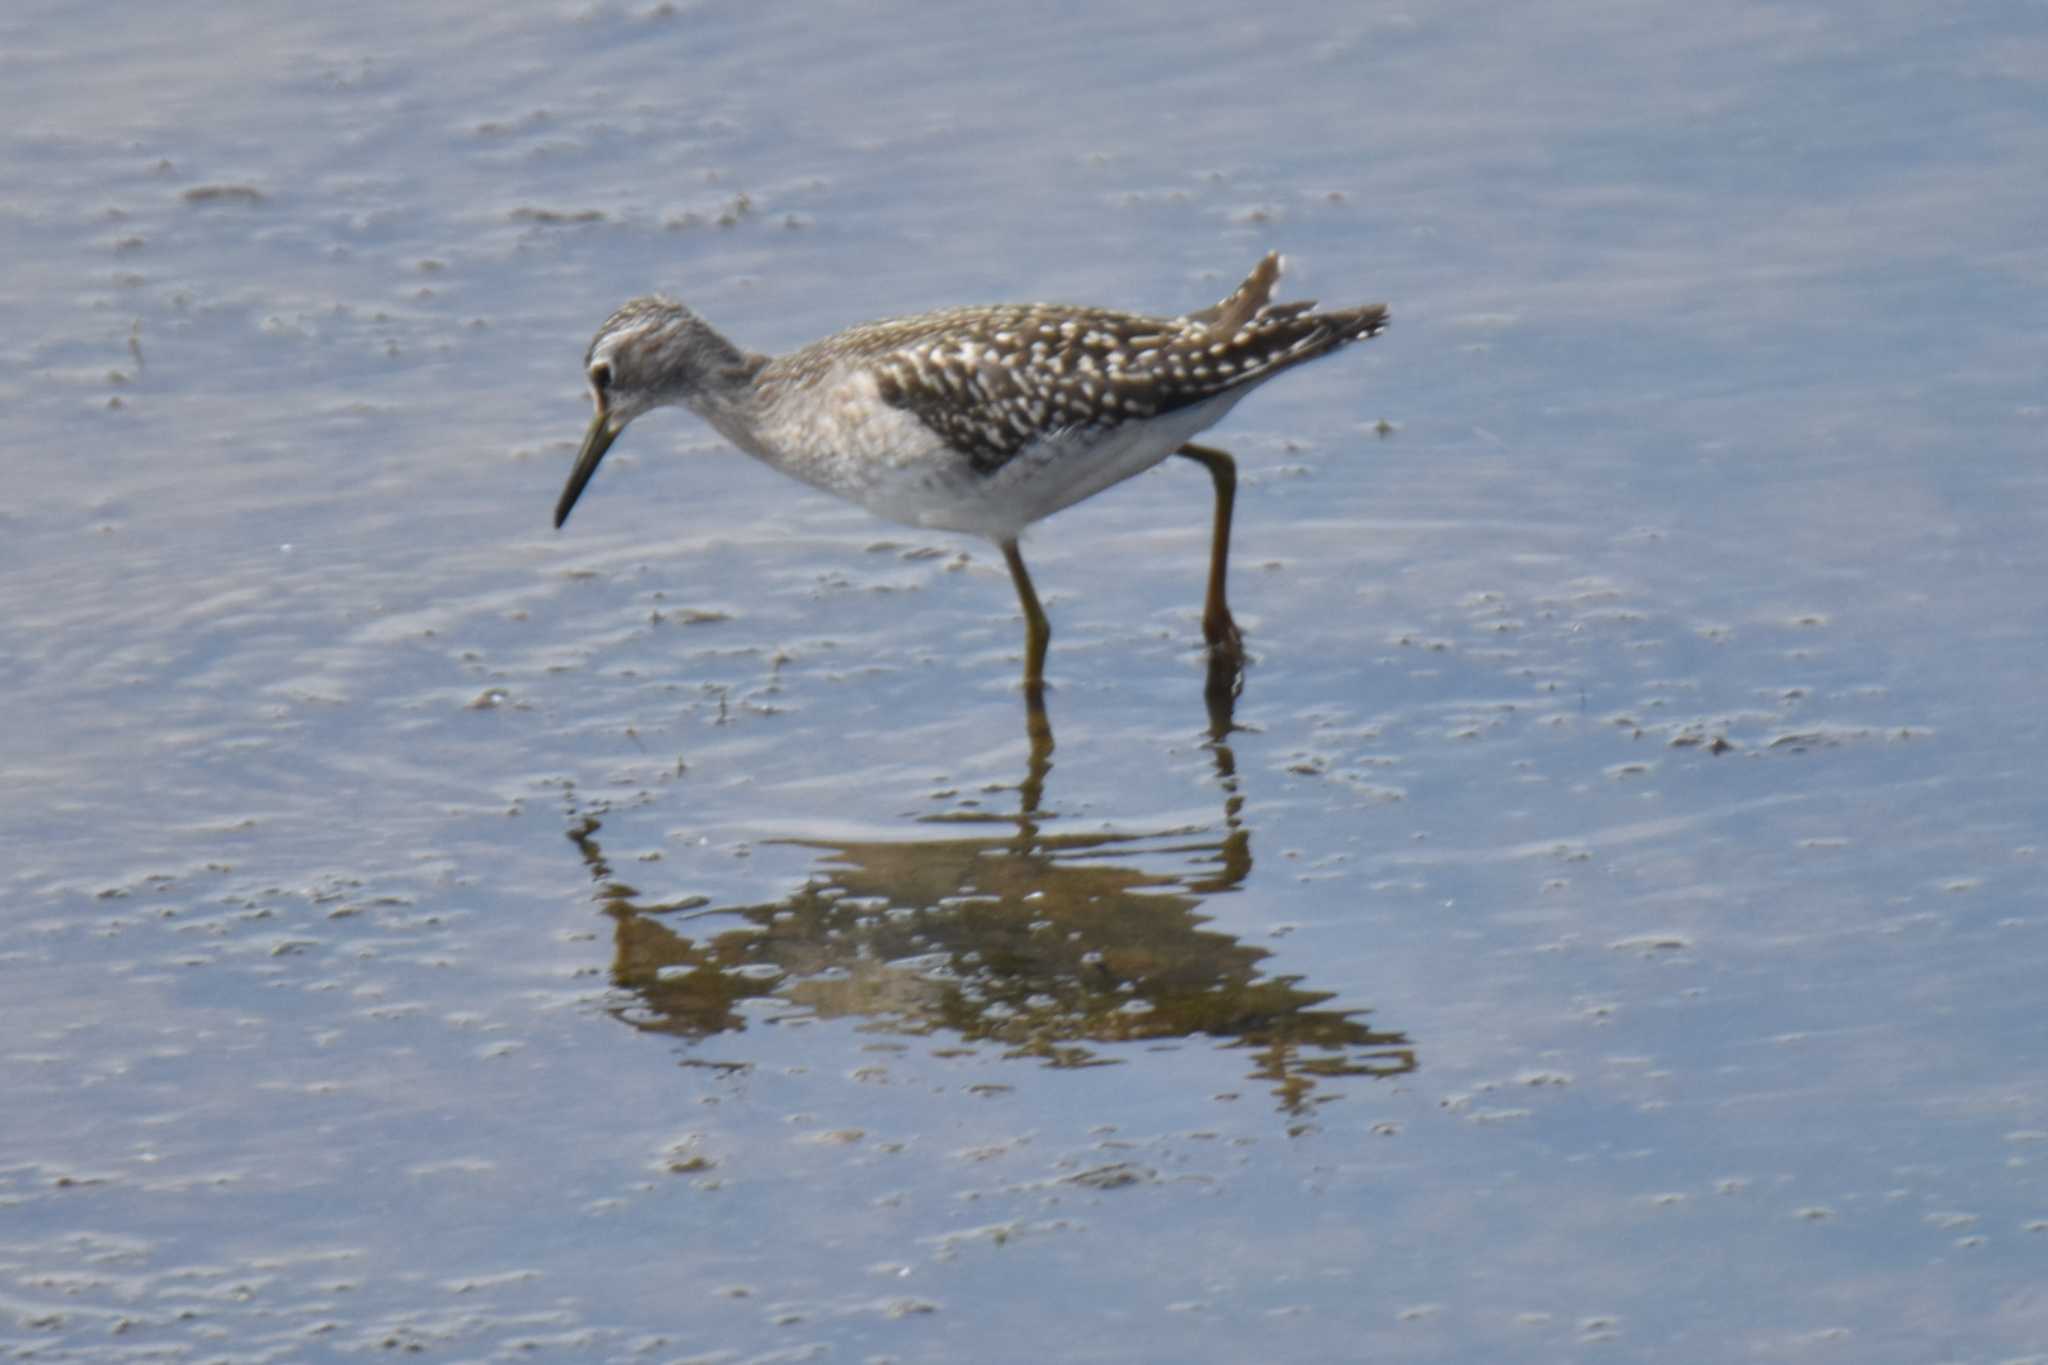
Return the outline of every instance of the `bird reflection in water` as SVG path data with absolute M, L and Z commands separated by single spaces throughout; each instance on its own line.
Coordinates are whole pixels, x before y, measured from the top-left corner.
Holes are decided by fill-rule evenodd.
M 1253 862 L 1229 737 L 1235 678 L 1211 674 L 1209 746 L 1224 798 L 1221 829 L 1183 828 L 1148 833 L 1055 831 L 1040 806 L 1054 746 L 1041 704 L 1029 708 L 1030 755 L 1015 814 L 975 811 L 925 817 L 942 837 L 880 841 L 783 841 L 819 853 L 818 870 L 803 887 L 773 904 L 710 906 L 701 897 L 659 902 L 616 879 L 600 845 L 601 813 L 586 813 L 570 831 L 615 925 L 613 983 L 631 996 L 612 1012 L 636 1028 L 701 1041 L 747 1028 L 747 1002 L 771 997 L 819 1018 L 859 1018 L 888 1033 L 994 1044 L 1009 1054 L 1065 1068 L 1113 1064 L 1112 1045 L 1206 1036 L 1251 1054 L 1249 1078 L 1268 1085 L 1282 1111 L 1299 1119 L 1335 1095 L 1326 1084 L 1339 1078 L 1392 1076 L 1416 1069 L 1415 1050 L 1403 1034 L 1373 1029 L 1358 1010 L 1320 1008 L 1332 994 L 1301 988 L 1299 977 L 1263 974 L 1267 951 L 1205 927 L 1204 898 L 1243 885 Z M 1186 873 L 1155 870 L 1169 860 L 1185 864 Z

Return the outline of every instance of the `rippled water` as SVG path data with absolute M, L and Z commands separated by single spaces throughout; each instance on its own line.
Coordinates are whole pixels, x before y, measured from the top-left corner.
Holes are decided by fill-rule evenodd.
M 2048 1091 L 2041 1080 L 2044 398 L 2041 50 L 2028 7 L 1644 7 L 868 9 L 166 7 L 120 20 L 32 0 L 1 15 L 4 472 L 0 527 L 0 1087 L 0 1344 L 25 1359 L 312 1359 L 411 1349 L 446 1359 L 2048 1359 Z M 1211 302 L 1271 248 L 1290 254 L 1286 295 L 1393 305 L 1389 335 L 1271 385 L 1213 434 L 1243 465 L 1233 600 L 1255 659 L 1234 709 L 1204 706 L 1199 619 L 1210 491 L 1199 470 L 1160 469 L 1037 528 L 1028 552 L 1054 626 L 1050 747 L 1033 741 L 1015 682 L 1023 635 L 1001 558 L 980 543 L 882 525 L 739 458 L 680 412 L 637 422 L 561 535 L 546 523 L 588 411 L 576 361 L 615 302 L 664 287 L 763 350 L 926 305 L 1048 296 L 1171 312 Z

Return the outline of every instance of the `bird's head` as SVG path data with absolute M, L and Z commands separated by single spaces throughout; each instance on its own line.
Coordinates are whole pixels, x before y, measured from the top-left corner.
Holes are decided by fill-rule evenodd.
M 594 337 L 585 356 L 585 373 L 595 410 L 577 460 L 555 510 L 554 526 L 561 527 L 611 445 L 632 420 L 655 406 L 689 403 L 729 382 L 745 357 L 684 305 L 656 296 L 629 301 L 605 321 Z

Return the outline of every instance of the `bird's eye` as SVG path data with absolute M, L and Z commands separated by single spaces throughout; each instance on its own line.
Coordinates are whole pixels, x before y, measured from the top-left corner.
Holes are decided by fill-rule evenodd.
M 594 390 L 602 396 L 609 388 L 612 381 L 612 370 L 606 362 L 598 362 L 589 368 L 589 381 Z

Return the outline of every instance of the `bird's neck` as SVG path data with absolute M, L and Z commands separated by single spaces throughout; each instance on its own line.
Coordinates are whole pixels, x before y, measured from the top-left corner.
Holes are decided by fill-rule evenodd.
M 700 381 L 684 398 L 684 403 L 694 414 L 742 449 L 759 455 L 757 434 L 762 414 L 762 396 L 754 381 L 770 358 L 740 350 L 707 328 L 708 338 L 718 344 L 712 363 L 701 372 Z
M 659 333 L 659 366 L 675 375 L 670 402 L 679 401 L 708 420 L 715 411 L 744 404 L 752 390 L 752 381 L 765 359 L 742 350 L 700 317 L 679 309 L 679 315 Z
M 749 355 L 698 316 L 689 315 L 681 332 L 669 334 L 681 343 L 677 349 L 687 356 L 692 367 L 702 373 L 707 381 L 718 381 L 726 371 L 745 368 Z

